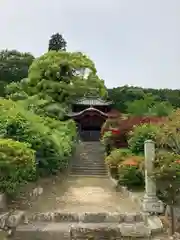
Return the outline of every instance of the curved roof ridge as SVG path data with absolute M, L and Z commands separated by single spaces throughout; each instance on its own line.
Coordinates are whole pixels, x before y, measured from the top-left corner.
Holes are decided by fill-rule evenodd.
M 72 116 L 77 116 L 81 115 L 86 112 L 90 111 L 94 111 L 100 113 L 102 115 L 107 117 L 109 115 L 101 111 L 100 110 L 93 107 L 88 107 L 90 108 L 87 108 L 77 113 L 68 114 Z

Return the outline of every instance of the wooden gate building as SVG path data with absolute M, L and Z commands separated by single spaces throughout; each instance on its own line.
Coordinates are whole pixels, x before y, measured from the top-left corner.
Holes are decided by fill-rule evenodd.
M 72 118 L 76 121 L 80 137 L 83 141 L 98 141 L 100 137 L 101 127 L 108 117 L 110 112 L 111 112 L 112 106 L 112 102 L 110 101 L 105 101 L 99 98 L 95 98 L 89 97 L 87 98 L 83 98 L 73 102 L 72 107 L 72 112 L 70 112 L 67 116 Z

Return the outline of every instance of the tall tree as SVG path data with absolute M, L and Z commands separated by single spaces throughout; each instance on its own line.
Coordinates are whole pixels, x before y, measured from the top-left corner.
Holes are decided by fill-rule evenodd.
M 53 34 L 50 39 L 49 42 L 49 46 L 48 50 L 50 51 L 51 50 L 57 51 L 61 50 L 66 51 L 67 42 L 65 40 L 61 34 L 57 33 L 55 34 Z
M 175 108 L 180 108 L 180 90 L 178 89 L 155 89 L 136 87 L 131 86 L 125 85 L 127 86 L 123 86 L 111 89 L 108 89 L 108 94 L 110 98 L 114 103 L 114 107 L 118 109 L 120 112 L 127 113 L 128 111 L 127 104 L 128 102 L 132 102 L 136 100 L 144 99 L 144 95 L 148 94 L 152 94 L 155 98 L 156 103 L 157 102 L 168 102 Z
M 22 79 L 27 77 L 28 73 L 29 66 L 31 65 L 34 58 L 30 53 L 24 53 L 14 50 L 2 50 L 0 53 L 0 81 L 7 83 L 20 81 Z
M 34 56 L 31 54 L 26 52 L 24 53 L 20 52 L 16 50 L 6 50 L 8 49 L 0 51 L 0 93 L 1 97 L 4 93 L 4 91 L 3 90 L 6 85 L 12 82 L 17 82 L 24 78 L 26 78 L 28 75 L 28 71 L 29 67 L 32 63 L 34 59 Z
M 81 97 L 86 96 L 90 94 L 106 98 L 107 96 L 107 91 L 104 85 L 104 81 L 99 78 L 96 70 L 95 65 L 92 60 L 85 55 L 79 52 L 54 51 L 49 51 L 49 52 L 34 60 L 29 70 L 28 78 L 23 80 L 19 83 L 12 83 L 6 88 L 7 92 L 7 97 L 16 100 L 25 98 L 31 96 L 38 96 L 39 99 L 48 100 L 48 109 L 52 111 L 60 109 L 63 104 L 63 109 L 67 106 L 72 99 Z

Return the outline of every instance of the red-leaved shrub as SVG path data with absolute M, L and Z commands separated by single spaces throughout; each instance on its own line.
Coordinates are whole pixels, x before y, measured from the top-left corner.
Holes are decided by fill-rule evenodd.
M 116 129 L 116 133 L 119 132 L 119 134 L 114 134 L 113 137 L 115 147 L 126 147 L 128 146 L 127 137 L 129 132 L 132 131 L 134 126 L 143 124 L 148 123 L 158 124 L 164 121 L 165 119 L 166 118 L 154 117 L 156 116 L 142 117 L 132 117 L 132 116 L 125 119 L 119 118 L 121 119 L 108 119 L 102 127 L 101 134 L 103 135 L 105 132 L 110 131 L 115 128 Z

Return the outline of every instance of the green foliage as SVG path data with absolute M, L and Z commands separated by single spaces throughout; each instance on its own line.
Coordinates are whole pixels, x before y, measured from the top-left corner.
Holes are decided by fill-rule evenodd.
M 49 42 L 49 44 L 48 51 L 52 50 L 55 51 L 64 50 L 65 52 L 67 44 L 67 43 L 61 34 L 57 33 L 55 34 L 53 34 L 50 39 Z
M 4 90 L 6 98 L 14 100 L 14 101 L 26 99 L 28 98 L 28 87 L 27 85 L 28 79 L 22 79 L 21 81 L 17 82 L 11 82 L 11 83 L 6 85 L 5 90 Z
M 2 137 L 7 138 L 11 138 L 18 141 L 23 142 L 29 143 L 36 152 L 36 160 L 38 164 L 39 169 L 46 172 L 53 173 L 58 170 L 63 169 L 67 166 L 68 162 L 68 158 L 72 151 L 73 145 L 73 141 L 76 134 L 76 127 L 74 121 L 62 122 L 58 121 L 48 118 L 39 116 L 30 111 L 25 110 L 21 105 L 10 100 L 3 100 L 3 98 L 0 102 L 0 109 L 1 113 L 0 118 L 0 132 Z
M 176 204 L 179 199 L 178 195 L 180 192 L 180 155 L 177 154 L 172 152 L 169 152 L 165 150 L 161 150 L 156 153 L 155 166 L 154 176 L 156 180 L 157 186 L 157 188 L 160 194 L 161 199 L 167 203 L 167 204 L 172 205 Z
M 118 176 L 118 168 L 122 161 L 124 161 L 124 160 L 127 156 L 131 156 L 132 154 L 130 150 L 126 149 L 115 149 L 111 151 L 110 155 L 108 155 L 105 159 L 105 161 L 109 168 L 111 173 L 112 177 L 117 178 Z
M 127 112 L 135 116 L 156 116 L 161 117 L 169 115 L 172 111 L 173 109 L 172 105 L 168 102 L 162 101 L 164 102 L 158 102 L 155 97 L 151 94 L 146 94 L 142 99 L 136 100 L 132 102 L 127 102 Z
M 119 168 L 119 184 L 125 186 L 127 186 L 129 188 L 136 187 L 140 187 L 144 186 L 144 179 L 142 173 L 139 168 L 138 166 L 130 165 L 125 165 L 121 164 Z
M 151 110 L 152 107 L 155 101 L 155 98 L 150 94 L 148 95 L 144 95 L 144 97 L 142 99 L 136 100 L 132 102 L 128 102 L 126 103 L 127 107 L 127 112 L 131 114 L 131 115 L 140 116 L 146 116 L 150 114 Z
M 0 81 L 4 82 L 6 84 L 19 81 L 22 79 L 27 77 L 28 73 L 29 66 L 31 65 L 34 58 L 30 53 L 22 53 L 18 51 L 14 50 L 2 50 L 0 53 Z
M 112 150 L 111 154 L 105 158 L 105 162 L 107 163 L 110 168 L 113 167 L 118 167 L 121 162 L 128 156 L 132 156 L 133 155 L 131 151 L 128 149 L 115 149 L 113 150 Z
M 36 173 L 35 154 L 34 150 L 30 149 L 31 146 L 29 144 L 23 143 L 9 139 L 0 139 L 0 191 L 2 191 L 8 194 L 16 194 L 20 187 L 28 181 L 30 181 L 34 180 Z
M 175 111 L 167 117 L 165 122 L 160 125 L 160 131 L 159 131 L 157 136 L 158 142 L 161 148 L 167 148 L 177 154 L 180 154 L 180 130 L 179 126 L 180 120 L 180 111 L 179 109 Z
M 26 92 L 28 96 L 38 95 L 40 99 L 51 99 L 52 103 L 66 103 L 74 98 L 84 96 L 90 93 L 94 95 L 99 95 L 106 98 L 107 92 L 104 85 L 104 81 L 98 78 L 96 73 L 96 69 L 94 63 L 85 55 L 79 52 L 73 53 L 62 51 L 51 51 L 34 60 L 29 70 L 28 80 L 25 86 L 21 86 L 22 88 L 21 92 Z
M 174 213 L 174 206 L 179 205 L 180 201 L 180 155 L 176 154 L 172 152 L 163 151 L 159 151 L 156 155 L 155 165 L 155 169 L 152 177 L 154 177 L 156 182 L 156 186 L 158 194 L 158 197 L 166 204 L 170 206 L 171 212 L 171 232 L 173 235 L 175 230 Z
M 6 83 L 4 81 L 0 81 L 0 96 L 4 96 L 5 95 L 5 91 Z
M 155 116 L 161 117 L 170 115 L 173 111 L 173 109 L 172 105 L 168 102 L 156 102 L 151 109 L 151 114 Z
M 112 132 L 110 131 L 106 131 L 103 135 L 101 139 L 101 143 L 106 147 L 109 143 L 110 145 L 110 141 L 112 134 Z
M 53 103 L 50 98 L 42 99 L 41 99 L 36 95 L 18 101 L 17 102 L 27 110 L 29 110 L 41 116 L 48 116 L 59 120 L 63 120 L 68 111 L 68 108 L 66 104 L 64 103 Z
M 126 86 L 119 87 L 111 89 L 108 89 L 108 93 L 109 97 L 114 103 L 114 107 L 118 109 L 119 111 L 124 113 L 127 112 L 127 102 L 133 102 L 135 100 L 142 99 L 144 95 L 144 92 L 142 88 L 136 88 L 130 87 L 126 85 Z
M 143 153 L 144 151 L 144 143 L 145 141 L 150 139 L 155 141 L 156 140 L 156 136 L 159 130 L 159 129 L 158 125 L 148 124 L 143 124 L 135 126 L 132 132 L 131 131 L 129 135 L 129 139 L 128 141 L 129 147 L 132 152 L 136 154 Z
M 177 108 L 180 107 L 180 90 L 176 89 L 177 90 L 167 89 L 149 89 L 138 87 L 134 87 L 126 85 L 127 86 L 123 86 L 111 89 L 108 89 L 108 94 L 110 98 L 114 103 L 114 107 L 118 109 L 119 111 L 124 113 L 128 113 L 127 107 L 127 103 L 133 103 L 134 101 L 144 99 L 144 96 L 151 94 L 159 106 L 159 103 L 161 108 L 160 113 L 164 107 L 160 104 L 161 102 L 166 102 L 162 105 L 170 104 L 170 107 L 167 108 L 171 108 L 171 104 L 173 108 Z M 137 107 L 139 112 L 144 114 L 146 112 L 146 108 L 144 111 L 144 103 L 142 104 L 143 111 L 138 107 Z M 165 116 L 167 111 L 166 109 L 165 114 Z M 154 110 L 157 111 L 157 109 Z M 156 115 L 159 116 L 159 114 Z M 163 115 L 164 117 L 164 112 Z

